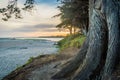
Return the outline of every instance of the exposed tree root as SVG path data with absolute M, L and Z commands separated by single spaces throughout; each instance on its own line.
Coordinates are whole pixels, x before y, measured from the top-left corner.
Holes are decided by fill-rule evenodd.
M 90 0 L 90 3 L 93 3 L 89 5 L 90 7 L 90 27 L 89 32 L 87 37 L 88 37 L 85 42 L 77 56 L 72 60 L 71 61 L 68 65 L 65 66 L 62 70 L 52 77 L 54 79 L 59 79 L 66 78 L 70 77 L 71 80 L 107 80 L 111 79 L 109 78 L 112 73 L 112 72 L 114 69 L 117 57 L 118 56 L 120 56 L 120 53 L 118 49 L 120 49 L 120 40 L 119 42 L 120 36 L 120 31 L 119 18 L 119 14 L 118 5 L 120 2 L 120 1 L 116 2 L 115 0 Z M 107 2 L 105 5 L 105 1 Z M 100 74 L 103 73 L 102 75 Z M 96 73 L 97 71 L 97 75 Z M 96 5 L 97 4 L 99 5 Z M 103 70 L 105 71 L 102 71 Z
M 71 62 L 67 65 L 59 72 L 52 77 L 54 79 L 60 79 L 61 78 L 70 76 L 71 74 L 72 73 L 76 70 L 83 61 L 83 59 L 84 59 L 87 52 L 88 43 L 89 41 L 88 40 L 90 39 L 87 39 L 84 43 L 82 47 L 81 48 L 80 52 L 77 54 L 73 60 L 71 60 Z
M 86 57 L 83 62 L 83 63 L 76 72 L 75 77 L 74 75 L 73 80 L 83 80 L 88 79 L 91 74 L 93 74 L 93 72 L 97 67 L 100 63 L 101 59 L 101 55 L 106 52 L 104 50 L 105 46 L 105 43 L 106 45 L 105 41 L 102 41 L 106 39 L 105 25 L 106 23 L 105 24 L 104 20 L 100 14 L 97 10 L 93 9 L 93 11 L 94 15 L 93 15 L 91 20 L 95 20 L 94 22 L 90 22 L 92 23 L 92 27 L 91 27 L 93 31 L 92 31 L 90 36 L 92 36 L 90 37 L 94 39 L 91 41 L 90 42 L 87 54 L 86 53 Z

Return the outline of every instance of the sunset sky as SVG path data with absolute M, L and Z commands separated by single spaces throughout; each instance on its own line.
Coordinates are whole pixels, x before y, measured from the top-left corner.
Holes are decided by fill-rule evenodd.
M 6 22 L 1 20 L 1 18 L 4 16 L 0 15 L 0 37 L 31 37 L 46 36 L 59 35 L 63 35 L 67 33 L 63 32 L 59 32 L 58 29 L 55 28 L 56 25 L 60 23 L 60 19 L 58 18 L 51 18 L 55 15 L 59 13 L 59 10 L 56 8 L 58 4 L 57 1 L 58 0 L 37 0 L 37 5 L 35 6 L 35 10 L 31 13 L 24 11 L 22 11 L 23 19 L 17 19 L 17 20 L 13 18 Z M 8 1 L 9 0 L 0 0 L 0 8 L 5 7 L 7 5 Z M 25 1 L 26 0 L 17 0 L 19 1 L 18 4 L 19 7 L 23 7 L 23 5 Z

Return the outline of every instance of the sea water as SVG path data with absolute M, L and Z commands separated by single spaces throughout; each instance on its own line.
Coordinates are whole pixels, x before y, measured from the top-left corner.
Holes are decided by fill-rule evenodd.
M 18 67 L 21 66 L 27 62 L 30 57 L 35 57 L 39 55 L 46 54 L 52 54 L 57 52 L 58 48 L 57 49 L 55 45 L 53 44 L 57 43 L 55 42 L 60 40 L 63 38 L 0 38 L 0 80 L 5 76 L 9 74 L 10 72 L 14 70 Z

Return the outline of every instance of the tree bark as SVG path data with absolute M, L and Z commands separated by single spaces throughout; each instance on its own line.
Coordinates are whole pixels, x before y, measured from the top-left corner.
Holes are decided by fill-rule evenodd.
M 84 44 L 81 48 L 80 52 L 78 54 L 69 64 L 65 66 L 62 70 L 52 77 L 54 79 L 60 79 L 68 77 L 72 80 L 109 80 L 112 73 L 114 69 L 117 58 L 118 60 L 118 55 L 120 58 L 120 8 L 119 10 L 120 5 L 120 1 L 118 0 L 89 0 L 89 29 L 87 38 Z M 101 74 L 102 73 L 104 74 Z M 71 76 L 73 77 L 70 77 Z M 99 77 L 96 77 L 97 76 Z
M 106 0 L 105 5 L 106 3 L 106 19 L 108 27 L 109 33 L 108 32 L 109 36 L 108 34 L 109 38 L 108 43 L 108 48 L 106 61 L 104 71 L 104 75 L 102 76 L 110 76 L 111 75 L 113 70 L 115 66 L 114 67 L 115 63 L 115 62 L 117 58 L 117 57 L 120 53 L 119 51 L 120 47 L 120 32 L 119 17 L 119 8 L 120 8 L 118 4 L 117 0 Z
M 67 65 L 59 72 L 56 73 L 58 74 L 56 74 L 51 78 L 56 79 L 65 78 L 71 76 L 69 75 L 74 75 L 71 73 L 75 73 L 74 72 L 79 66 L 83 61 L 87 52 L 88 47 L 89 39 L 86 39 L 86 40 L 81 48 L 79 53 L 74 57 L 76 58 L 72 58 L 74 59 Z M 88 38 L 89 38 L 89 37 L 88 36 Z
M 92 73 L 92 71 L 94 71 L 100 63 L 100 61 L 102 53 L 105 53 L 104 49 L 105 45 L 104 47 L 105 43 L 106 45 L 105 41 L 102 41 L 106 39 L 106 34 L 105 36 L 106 32 L 106 27 L 105 29 L 106 25 L 105 26 L 106 22 L 105 24 L 104 19 L 102 19 L 102 15 L 101 15 L 100 11 L 99 11 L 95 9 L 93 9 L 93 14 L 91 18 L 93 19 L 91 19 L 91 23 L 92 25 L 90 26 L 92 30 L 92 32 L 90 32 L 90 38 L 92 38 L 90 42 L 89 43 L 89 47 L 87 52 L 86 57 L 83 62 L 80 66 L 76 72 L 75 76 L 74 76 L 73 80 L 79 80 L 77 79 L 81 80 L 85 80 L 87 76 L 87 79 Z
M 72 35 L 72 26 L 71 26 L 67 29 L 69 29 L 70 35 Z

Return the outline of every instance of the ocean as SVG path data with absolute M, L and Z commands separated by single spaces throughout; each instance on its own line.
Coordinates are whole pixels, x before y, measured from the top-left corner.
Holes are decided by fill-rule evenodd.
M 62 39 L 63 38 L 0 38 L 0 80 L 5 76 L 7 75 L 12 71 L 16 69 L 17 67 L 21 66 L 27 62 L 30 57 L 35 57 L 39 55 L 46 54 L 53 54 L 57 52 L 58 51 L 58 47 L 57 49 L 56 45 L 53 45 L 58 41 Z

